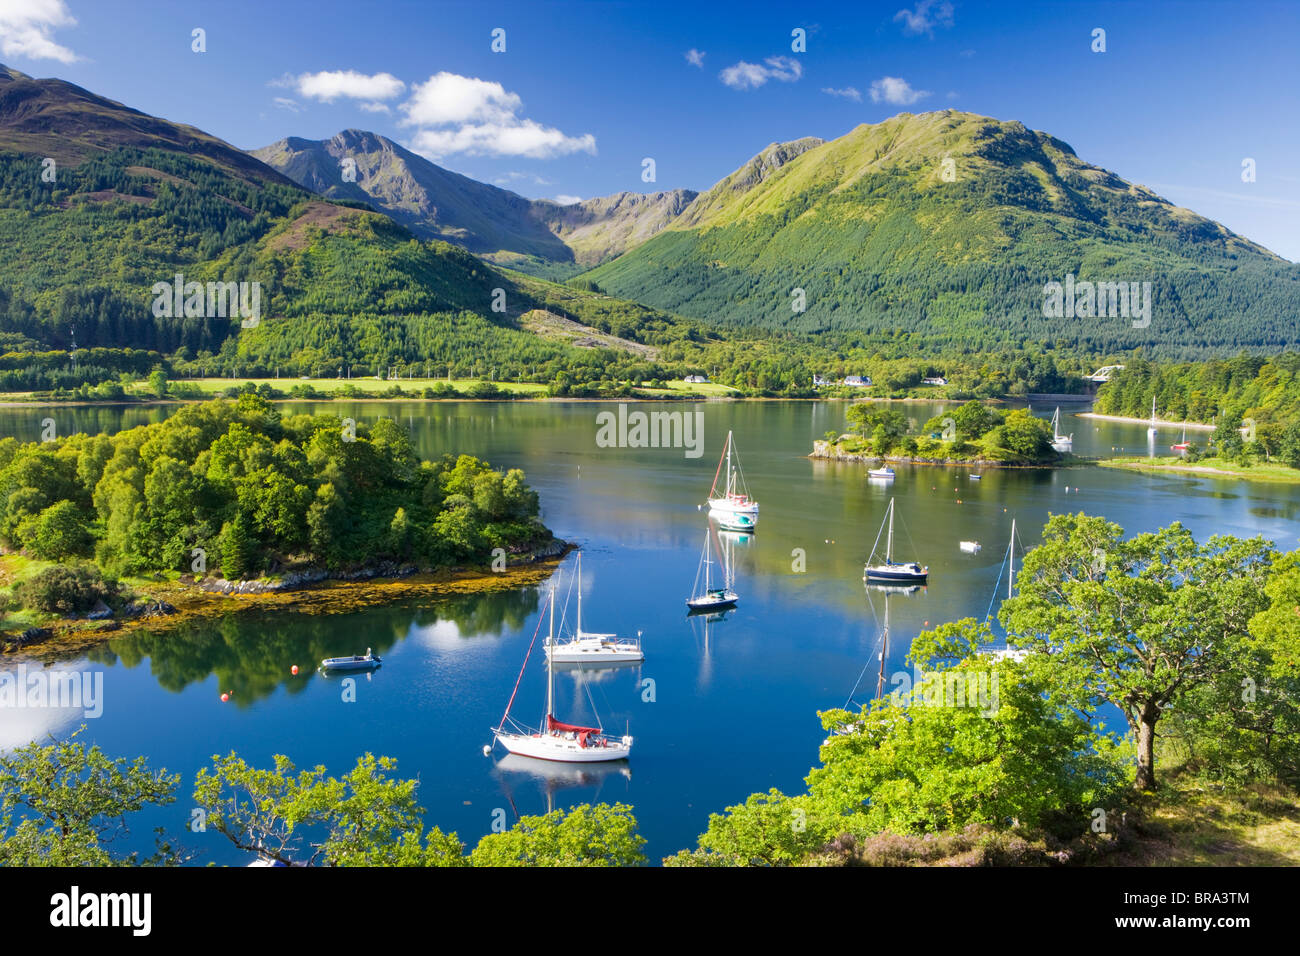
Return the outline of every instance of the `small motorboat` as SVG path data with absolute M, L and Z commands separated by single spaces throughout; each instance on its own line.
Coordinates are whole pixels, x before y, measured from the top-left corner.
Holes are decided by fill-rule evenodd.
M 352 671 L 367 670 L 379 667 L 382 663 L 382 659 L 377 655 L 373 654 L 371 649 L 367 648 L 366 654 L 323 659 L 320 663 L 320 669 L 325 672 L 338 671 Z
M 979 474 L 972 473 L 968 476 L 971 481 L 977 481 L 981 480 L 982 476 L 983 475 Z
M 892 468 L 885 466 L 880 468 L 869 469 L 868 474 L 869 479 L 886 480 L 891 480 L 895 478 L 895 473 Z
M 959 548 L 963 553 L 976 554 L 981 551 L 981 545 L 976 541 L 963 540 L 959 542 Z

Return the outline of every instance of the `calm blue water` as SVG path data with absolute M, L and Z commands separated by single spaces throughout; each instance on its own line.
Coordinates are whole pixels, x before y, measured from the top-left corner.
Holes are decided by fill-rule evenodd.
M 233 751 L 262 766 L 277 752 L 341 775 L 366 751 L 398 758 L 400 776 L 418 776 L 427 823 L 454 830 L 471 845 L 491 829 L 494 811 L 535 813 L 580 802 L 621 800 L 634 805 L 651 861 L 693 844 L 711 814 L 770 787 L 799 791 L 823 737 L 816 710 L 841 706 L 866 666 L 859 701 L 873 691 L 881 596 L 869 602 L 860 576 L 890 496 L 897 497 L 897 555 L 930 564 L 930 587 L 912 596 L 892 598 L 889 671 L 904 670 L 908 641 L 919 629 L 958 617 L 986 615 L 1014 516 L 1022 542 L 1032 547 L 1049 512 L 1080 511 L 1104 515 L 1134 534 L 1180 520 L 1196 534 L 1262 534 L 1290 550 L 1300 541 L 1300 488 L 1100 470 L 985 472 L 982 482 L 970 482 L 967 469 L 903 468 L 891 487 L 867 484 L 862 466 L 808 460 L 811 441 L 845 424 L 843 403 L 701 403 L 705 424 L 705 454 L 692 460 L 679 449 L 618 450 L 596 447 L 596 415 L 610 404 L 360 403 L 320 407 L 362 421 L 388 415 L 411 426 L 422 453 L 469 452 L 502 467 L 522 467 L 541 496 L 544 520 L 561 536 L 584 546 L 584 627 L 644 638 L 645 664 L 594 673 L 557 672 L 557 714 L 561 719 L 588 722 L 596 711 L 605 728 L 637 738 L 630 763 L 615 766 L 513 765 L 480 753 L 505 706 L 541 613 L 541 591 L 516 591 L 332 616 L 240 615 L 167 636 L 123 638 L 70 667 L 104 672 L 105 714 L 88 723 L 87 737 L 115 755 L 148 754 L 151 763 L 185 775 L 177 803 L 165 812 L 134 819 L 136 835 L 160 823 L 183 837 L 202 861 L 247 862 L 217 835 L 188 833 L 193 774 L 215 754 Z M 685 617 L 684 602 L 695 576 L 707 518 L 701 510 L 727 430 L 734 430 L 749 487 L 763 508 L 758 533 L 732 544 L 740 607 L 715 624 Z M 1145 427 L 1070 420 L 1077 454 L 1146 453 Z M 75 729 L 78 715 L 49 710 L 0 712 L 0 748 Z M 357 683 L 356 702 L 344 702 L 339 680 L 311 672 L 320 657 L 362 651 L 368 645 L 384 656 L 385 667 Z M 164 410 L 57 409 L 60 434 L 79 428 L 111 431 L 168 413 Z M 515 717 L 535 724 L 544 709 L 545 674 L 536 648 L 516 704 Z M 23 439 L 38 437 L 42 413 L 0 409 L 0 428 Z M 985 548 L 975 557 L 958 552 L 959 539 L 978 539 Z M 571 555 L 561 569 L 561 596 L 567 592 L 575 564 Z M 906 410 L 919 423 L 939 407 L 913 405 Z M 806 572 L 793 572 L 794 548 L 804 550 Z

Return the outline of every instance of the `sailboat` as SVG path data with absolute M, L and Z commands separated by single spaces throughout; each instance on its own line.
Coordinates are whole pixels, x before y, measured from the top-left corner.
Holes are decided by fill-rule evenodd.
M 751 530 L 757 525 L 759 504 L 750 497 L 739 467 L 739 456 L 735 455 L 736 460 L 733 467 L 734 438 L 730 430 L 708 498 L 708 503 L 711 513 L 721 518 L 743 516 L 751 519 L 746 526 L 733 528 L 728 530 Z M 719 481 L 721 477 L 723 484 L 722 494 L 719 494 Z
M 722 587 L 713 587 L 711 575 L 711 530 L 706 530 L 705 544 L 701 561 L 692 590 L 694 595 L 685 601 L 690 613 L 711 612 L 733 607 L 737 604 L 738 596 L 732 586 L 730 562 L 726 561 L 724 552 L 724 571 Z M 697 590 L 702 572 L 704 583 L 703 591 Z
M 582 593 L 581 552 L 579 550 L 577 572 L 578 584 L 576 632 L 571 640 L 558 642 L 549 637 L 546 646 L 547 659 L 553 663 L 576 663 L 607 664 L 643 661 L 644 657 L 640 641 L 619 640 L 615 634 L 586 632 L 581 628 Z
M 1187 428 L 1185 423 L 1184 426 L 1181 441 L 1171 446 L 1171 450 L 1177 452 L 1187 452 L 1190 448 L 1190 444 L 1187 440 Z
M 1067 436 L 1060 433 L 1060 410 L 1058 406 L 1055 410 L 1051 423 L 1053 434 L 1053 438 L 1051 445 L 1054 450 L 1060 453 L 1064 453 L 1072 451 L 1072 434 Z
M 598 762 L 627 759 L 634 739 L 628 735 L 618 738 L 606 736 L 600 727 L 594 728 L 568 724 L 557 720 L 554 715 L 554 668 L 547 667 L 547 699 L 542 728 L 534 733 L 520 726 L 509 716 L 533 646 L 531 642 L 502 721 L 493 731 L 493 744 L 500 742 L 509 753 L 538 759 L 572 763 Z M 552 588 L 550 599 L 549 645 L 554 637 L 555 592 Z M 484 745 L 484 753 L 490 753 L 492 745 Z M 511 725 L 512 730 L 505 730 L 507 723 Z
M 902 563 L 894 561 L 893 555 L 895 499 L 891 498 L 889 503 L 887 516 L 881 527 L 881 533 L 888 524 L 887 544 L 884 561 L 877 564 L 869 563 L 875 554 L 880 538 L 880 532 L 864 570 L 864 580 L 877 583 L 896 584 L 926 584 L 928 576 L 928 567 L 923 567 L 916 562 Z
M 1157 434 L 1156 399 L 1153 395 L 1152 405 L 1151 424 L 1147 431 L 1148 436 L 1153 438 Z
M 1016 539 L 1016 523 L 1013 518 L 1008 553 L 1009 564 L 1008 571 L 1007 600 L 1013 597 L 1015 572 L 1014 565 L 1014 547 Z M 1028 650 L 1008 647 L 990 649 L 987 653 L 995 660 L 1009 659 L 1019 661 L 1024 659 L 1028 655 Z

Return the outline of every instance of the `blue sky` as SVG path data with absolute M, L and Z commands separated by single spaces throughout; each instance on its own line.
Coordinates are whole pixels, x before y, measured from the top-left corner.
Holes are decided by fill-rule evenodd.
M 832 4 L 617 2 L 397 2 L 0 0 L 0 62 L 36 76 L 58 76 L 152 114 L 194 125 L 247 149 L 290 135 L 322 139 L 350 126 L 377 131 L 422 152 L 447 168 L 536 197 L 593 197 L 623 190 L 706 189 L 770 143 L 812 135 L 830 139 L 901 112 L 953 108 L 1019 121 L 1063 139 L 1083 158 L 1208 216 L 1296 262 L 1300 254 L 1300 3 L 968 3 L 925 0 Z M 205 30 L 206 52 L 192 51 L 194 28 Z M 655 159 L 655 182 L 641 180 L 645 157 Z M 1105 30 L 1105 52 L 1093 52 L 1095 28 Z M 1242 182 L 1245 159 L 1254 159 L 1255 182 Z M 496 28 L 504 29 L 505 52 L 491 50 Z M 792 50 L 794 29 L 805 30 L 805 50 Z

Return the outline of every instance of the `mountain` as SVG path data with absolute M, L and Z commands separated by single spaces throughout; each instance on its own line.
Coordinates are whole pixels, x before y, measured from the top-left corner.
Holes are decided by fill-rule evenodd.
M 615 256 L 658 232 L 696 196 L 693 192 L 679 190 L 644 195 L 629 193 L 564 206 L 547 200 L 530 200 L 513 192 L 448 171 L 379 134 L 351 129 L 321 141 L 289 137 L 250 153 L 300 185 L 322 196 L 368 202 L 420 236 L 452 242 L 490 261 L 539 275 L 563 279 Z
M 202 131 L 139 112 L 57 79 L 35 79 L 0 66 L 0 243 L 17 253 L 0 258 L 0 347 L 5 371 L 32 371 L 31 381 L 72 383 L 138 369 L 142 356 L 113 356 L 111 350 L 136 349 L 201 360 L 205 372 L 253 374 L 277 368 L 319 376 L 353 364 L 373 369 L 405 364 L 460 375 L 482 374 L 550 380 L 563 370 L 599 380 L 631 363 L 643 363 L 656 347 L 698 335 L 694 327 L 638 305 L 499 270 L 452 243 L 420 240 L 401 224 L 352 198 L 321 199 L 257 159 Z M 257 322 L 215 304 L 216 283 L 246 283 L 249 305 L 257 289 Z M 174 315 L 174 296 L 158 294 L 180 275 L 184 284 L 201 283 L 198 299 Z M 63 359 L 48 352 L 94 349 L 95 369 Z
M 60 165 L 73 165 L 120 147 L 158 147 L 203 158 L 234 175 L 270 184 L 292 185 L 288 179 L 234 147 L 198 129 L 153 117 L 56 78 L 38 80 L 0 64 L 0 150 L 52 158 Z
M 864 125 L 835 140 L 775 144 L 696 199 L 659 234 L 584 275 L 607 291 L 673 312 L 730 327 L 921 336 L 934 347 L 980 350 L 1018 341 L 1107 352 L 1137 347 L 1172 355 L 1294 346 L 1300 339 L 1300 268 L 1217 224 L 1078 158 L 1069 144 L 1016 123 L 947 109 Z M 1127 317 L 1044 317 L 1046 283 L 1066 283 L 1068 274 L 1078 280 L 1151 283 L 1152 307 L 1149 323 Z

